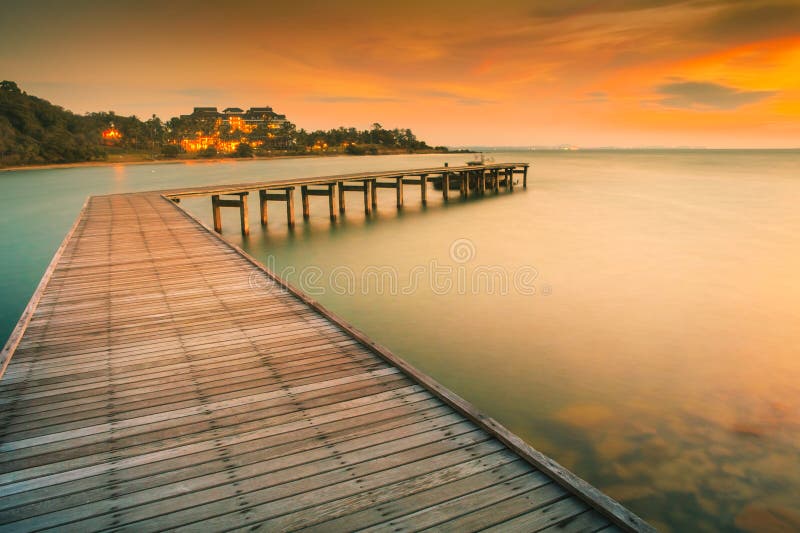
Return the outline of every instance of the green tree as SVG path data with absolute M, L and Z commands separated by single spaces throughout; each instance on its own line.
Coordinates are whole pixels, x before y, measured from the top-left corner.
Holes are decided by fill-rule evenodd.
M 171 159 L 177 158 L 180 152 L 180 147 L 176 144 L 166 144 L 161 147 L 161 153 L 164 158 Z
M 157 153 L 157 149 L 161 147 L 165 140 L 165 127 L 160 118 L 154 114 L 145 122 L 145 126 L 148 132 L 150 139 L 153 154 Z
M 249 158 L 253 157 L 254 153 L 253 149 L 251 145 L 245 142 L 240 142 L 237 146 L 235 153 L 235 157 L 244 158 Z
M 105 151 L 100 145 L 100 133 L 103 129 L 93 120 L 70 112 L 45 100 L 29 95 L 23 91 L 12 81 L 0 81 L 0 165 L 10 165 L 40 163 L 66 163 L 105 158 Z

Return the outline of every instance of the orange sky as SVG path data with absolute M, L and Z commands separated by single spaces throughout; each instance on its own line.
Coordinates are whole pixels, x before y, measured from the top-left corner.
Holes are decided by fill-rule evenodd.
M 429 143 L 451 145 L 516 145 L 772 147 L 800 147 L 800 0 L 590 0 L 421 2 L 415 0 L 393 3 L 348 1 L 330 2 L 226 2 L 75 1 L 4 2 L 0 23 L 0 77 L 16 81 L 22 89 L 77 112 L 104 110 L 147 117 L 154 113 L 166 119 L 197 106 L 240 107 L 270 105 L 304 129 L 352 126 L 364 128 L 377 121 L 387 127 L 409 127 Z

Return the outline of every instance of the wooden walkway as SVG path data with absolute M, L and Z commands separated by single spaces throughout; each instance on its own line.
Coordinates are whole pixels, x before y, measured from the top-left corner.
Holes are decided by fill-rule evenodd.
M 52 529 L 86 532 L 100 530 L 150 531 L 172 529 L 195 531 L 247 530 L 282 531 L 417 530 L 582 531 L 651 530 L 642 520 L 534 450 L 505 429 L 305 297 L 285 287 L 240 250 L 228 244 L 158 193 L 90 197 L 1 355 L 7 369 L 0 383 L 0 532 Z
M 265 227 L 268 223 L 268 203 L 281 202 L 285 204 L 288 227 L 295 226 L 295 188 L 300 187 L 303 219 L 311 218 L 309 196 L 324 196 L 328 198 L 328 213 L 331 220 L 337 220 L 337 213 L 346 213 L 346 192 L 359 192 L 363 197 L 363 208 L 366 216 L 378 207 L 378 189 L 395 189 L 397 209 L 404 205 L 404 188 L 418 185 L 422 204 L 426 206 L 430 184 L 442 191 L 444 201 L 448 201 L 454 189 L 458 190 L 461 198 L 466 198 L 473 194 L 484 195 L 490 192 L 498 193 L 502 187 L 509 191 L 513 191 L 517 175 L 521 176 L 522 187 L 527 188 L 528 163 L 478 163 L 455 167 L 439 167 L 347 174 L 306 178 L 298 178 L 247 183 L 205 186 L 175 190 L 159 191 L 166 197 L 178 202 L 183 198 L 201 196 L 211 197 L 214 230 L 222 232 L 221 207 L 234 207 L 239 210 L 241 231 L 245 235 L 249 234 L 248 194 L 258 192 L 260 222 Z

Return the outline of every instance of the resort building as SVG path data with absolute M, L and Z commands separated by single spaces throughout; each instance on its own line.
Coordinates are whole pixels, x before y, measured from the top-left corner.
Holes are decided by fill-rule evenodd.
M 279 130 L 288 122 L 285 115 L 275 113 L 271 107 L 251 107 L 246 111 L 237 107 L 226 108 L 220 112 L 216 107 L 195 107 L 192 113 L 188 115 L 181 115 L 181 120 L 191 120 L 206 121 L 213 119 L 213 131 L 198 131 L 195 137 L 186 137 L 176 140 L 186 152 L 195 152 L 205 150 L 212 146 L 220 152 L 233 152 L 241 142 L 247 142 L 253 146 L 271 145 L 277 148 L 285 147 L 286 141 L 285 136 L 279 135 Z
M 109 145 L 113 145 L 119 143 L 122 137 L 121 132 L 111 123 L 109 127 L 101 133 L 103 142 L 103 144 Z

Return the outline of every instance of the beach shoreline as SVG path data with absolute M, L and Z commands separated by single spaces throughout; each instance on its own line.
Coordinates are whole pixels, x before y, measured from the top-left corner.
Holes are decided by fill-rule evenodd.
M 350 155 L 349 154 L 335 154 L 282 155 L 272 156 L 258 156 L 250 158 L 218 158 L 164 159 L 142 160 L 123 160 L 115 161 L 111 160 L 101 161 L 91 161 L 68 163 L 27 165 L 8 167 L 0 167 L 0 172 L 6 172 L 30 170 L 42 170 L 65 169 L 92 167 L 102 167 L 123 165 L 127 166 L 132 165 L 190 164 L 205 163 L 242 162 L 263 160 L 294 159 L 314 157 L 337 157 Z
M 7 167 L 0 167 L 0 173 L 5 172 L 32 170 L 43 170 L 66 169 L 90 167 L 101 167 L 126 165 L 194 164 L 255 161 L 310 158 L 355 157 L 363 157 L 408 154 L 404 151 L 400 152 L 387 151 L 375 154 L 319 153 L 275 155 L 271 156 L 258 156 L 247 158 L 222 157 L 210 158 L 148 159 L 128 159 L 96 161 L 90 161 L 67 163 L 28 165 L 23 165 Z M 442 153 L 442 152 L 420 150 L 412 153 L 419 154 Z

